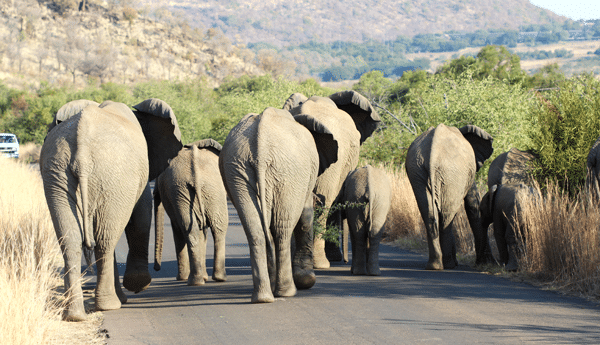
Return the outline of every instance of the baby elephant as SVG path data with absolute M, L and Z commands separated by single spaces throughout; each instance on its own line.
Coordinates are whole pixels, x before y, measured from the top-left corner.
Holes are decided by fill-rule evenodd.
M 188 280 L 188 285 L 203 285 L 208 278 L 205 261 L 206 256 L 207 228 L 211 228 L 214 241 L 214 266 L 212 279 L 218 281 L 226 281 L 225 262 L 225 240 L 228 223 L 228 211 L 226 193 L 218 167 L 218 157 L 222 148 L 219 143 L 211 139 L 205 139 L 185 146 L 170 163 L 168 168 L 157 178 L 154 192 L 156 241 L 154 270 L 160 270 L 163 243 L 164 221 L 164 209 L 171 220 L 178 265 L 178 271 L 177 280 Z
M 390 183 L 386 173 L 367 165 L 349 173 L 340 192 L 340 203 L 353 203 L 339 210 L 344 223 L 344 257 L 347 262 L 347 237 L 348 227 L 351 236 L 352 250 L 352 262 L 351 273 L 355 275 L 380 275 L 379 260 L 379 245 L 391 202 L 391 194 Z
M 524 227 L 523 211 L 525 206 L 535 194 L 531 188 L 523 184 L 509 184 L 493 185 L 487 193 L 482 198 L 480 205 L 480 210 L 483 229 L 487 229 L 493 221 L 494 233 L 500 257 L 499 262 L 505 266 L 506 270 L 515 272 L 518 268 L 519 250 L 519 245 L 518 241 L 522 238 Z

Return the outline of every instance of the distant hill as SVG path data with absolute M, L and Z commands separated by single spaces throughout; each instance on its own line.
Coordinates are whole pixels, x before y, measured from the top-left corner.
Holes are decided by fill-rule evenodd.
M 186 25 L 151 18 L 126 5 L 118 5 L 112 0 L 110 4 L 96 0 L 87 0 L 87 11 L 79 11 L 80 0 L 16 0 L 0 2 L 0 79 L 4 85 L 19 88 L 37 87 L 42 80 L 54 85 L 68 85 L 83 86 L 91 82 L 102 82 L 133 83 L 159 79 L 178 80 L 203 78 L 216 87 L 225 77 L 238 77 L 242 75 L 260 75 L 266 73 L 254 61 L 254 54 L 244 47 L 236 46 L 217 29 L 199 30 Z
M 187 20 L 190 26 L 212 27 L 219 28 L 231 39 L 244 43 L 268 42 L 277 46 L 295 45 L 312 40 L 325 43 L 337 40 L 359 42 L 369 38 L 383 41 L 395 39 L 398 35 L 413 36 L 418 34 L 454 31 L 472 32 L 481 29 L 518 29 L 520 25 L 562 22 L 568 19 L 535 6 L 527 0 L 357 0 L 350 1 L 334 0 L 205 0 L 201 1 L 185 0 L 137 0 L 138 6 L 150 14 L 160 13 L 161 8 L 175 12 L 178 20 Z

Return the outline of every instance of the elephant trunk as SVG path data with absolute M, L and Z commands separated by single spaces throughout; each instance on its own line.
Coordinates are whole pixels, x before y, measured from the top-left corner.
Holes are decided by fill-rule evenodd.
M 161 269 L 162 254 L 164 238 L 164 213 L 165 211 L 160 198 L 160 194 L 157 189 L 155 189 L 154 196 L 155 230 L 155 244 L 154 267 L 155 272 Z M 158 186 L 154 187 L 157 188 Z

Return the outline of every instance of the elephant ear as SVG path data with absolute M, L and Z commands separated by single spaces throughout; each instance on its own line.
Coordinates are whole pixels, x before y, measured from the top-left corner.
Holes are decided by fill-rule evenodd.
M 82 99 L 80 100 L 75 100 L 67 103 L 60 108 L 55 115 L 53 122 L 50 123 L 48 127 L 48 132 L 54 128 L 58 124 L 65 121 L 71 117 L 80 113 L 83 109 L 89 105 L 99 106 L 99 103 L 90 100 Z
M 176 156 L 183 146 L 181 142 L 181 134 L 175 114 L 169 105 L 160 99 L 152 98 L 144 101 L 134 106 L 134 113 L 138 120 L 142 128 L 147 143 L 150 168 L 149 180 L 153 180 L 168 167 L 168 161 Z
M 208 139 L 199 140 L 193 143 L 185 145 L 184 147 L 189 149 L 193 146 L 195 146 L 199 148 L 200 149 L 208 149 L 212 151 L 217 155 L 219 155 L 222 149 L 222 145 L 216 141 L 210 138 Z
M 469 142 L 473 149 L 475 154 L 476 164 L 476 170 L 478 171 L 486 160 L 490 157 L 493 152 L 493 138 L 487 132 L 480 128 L 476 126 L 472 125 L 467 125 L 459 129 L 459 130 L 467 141 Z
M 338 160 L 338 154 L 339 146 L 332 133 L 324 124 L 316 119 L 316 118 L 306 114 L 294 115 L 294 119 L 310 131 L 314 138 L 318 153 L 319 153 L 319 176 L 332 164 Z
M 299 106 L 303 103 L 307 101 L 308 99 L 306 96 L 300 93 L 293 93 L 285 102 L 283 108 L 284 110 L 291 111 L 291 109 L 295 108 Z
M 368 100 L 367 98 L 355 91 L 350 90 L 334 93 L 328 97 L 336 104 L 338 108 L 344 111 L 350 115 L 354 121 L 357 129 L 361 134 L 360 144 L 362 144 L 378 127 L 381 122 L 381 118 Z

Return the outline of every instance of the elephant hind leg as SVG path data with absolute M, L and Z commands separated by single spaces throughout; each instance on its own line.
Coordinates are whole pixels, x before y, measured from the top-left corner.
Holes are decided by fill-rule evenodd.
M 315 285 L 316 279 L 313 266 L 313 224 L 314 213 L 313 208 L 313 199 L 311 194 L 306 200 L 302 213 L 299 220 L 294 229 L 295 247 L 293 262 L 293 277 L 296 288 L 301 289 L 308 289 Z
M 456 256 L 456 246 L 453 231 L 454 222 L 451 222 L 450 225 L 443 229 L 440 233 L 440 243 L 442 254 L 443 269 L 452 269 L 459 265 L 458 264 Z
M 116 282 L 114 281 L 115 277 L 114 246 L 106 247 L 100 245 L 95 247 L 95 254 L 98 259 L 97 264 L 97 282 L 95 298 L 96 310 L 101 311 L 120 309 L 121 305 L 121 300 L 117 295 L 115 289 Z
M 274 236 L 276 259 L 276 284 L 274 292 L 274 295 L 278 297 L 291 297 L 296 295 L 297 290 L 293 279 L 291 257 L 291 237 L 294 225 L 292 222 L 287 222 L 290 223 L 276 230 L 280 236 Z
M 429 259 L 425 269 L 428 270 L 443 270 L 444 267 L 442 261 L 442 252 L 440 246 L 440 241 L 439 237 L 440 233 L 439 228 L 439 219 L 436 217 L 430 217 L 426 222 L 427 234 L 427 238 L 429 253 Z
M 214 254 L 213 269 L 212 280 L 219 282 L 223 282 L 227 280 L 227 276 L 225 266 L 225 239 L 226 225 L 223 229 L 212 230 L 214 242 Z M 213 227 L 210 228 L 213 229 Z

